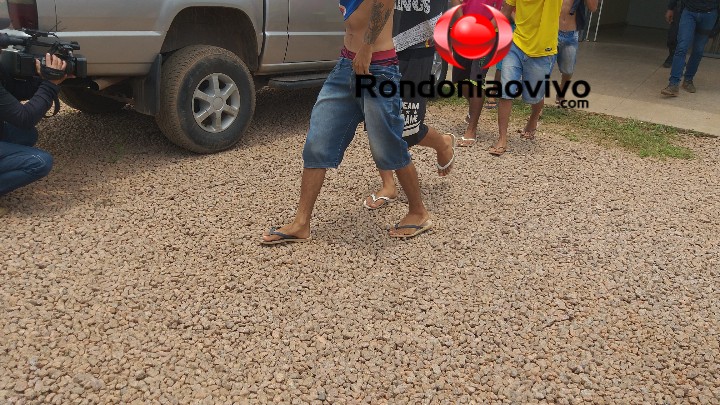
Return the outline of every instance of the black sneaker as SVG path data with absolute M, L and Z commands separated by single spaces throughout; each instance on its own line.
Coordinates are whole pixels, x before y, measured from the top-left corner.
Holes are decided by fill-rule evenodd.
M 679 94 L 679 86 L 677 85 L 668 85 L 666 88 L 661 91 L 661 94 L 667 96 L 677 97 Z
M 682 84 L 682 88 L 690 93 L 696 93 L 696 89 L 694 85 L 692 80 L 684 80 Z

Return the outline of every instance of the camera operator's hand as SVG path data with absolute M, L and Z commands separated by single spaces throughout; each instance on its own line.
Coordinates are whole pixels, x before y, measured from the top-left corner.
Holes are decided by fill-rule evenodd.
M 54 55 L 50 55 L 49 53 L 45 55 L 45 66 L 61 71 L 65 71 L 67 64 L 65 61 Z M 36 60 L 36 67 L 38 75 L 45 80 L 41 72 L 41 64 L 39 60 Z M 49 80 L 54 84 L 58 85 L 64 81 L 67 77 L 66 74 L 63 78 L 55 80 Z

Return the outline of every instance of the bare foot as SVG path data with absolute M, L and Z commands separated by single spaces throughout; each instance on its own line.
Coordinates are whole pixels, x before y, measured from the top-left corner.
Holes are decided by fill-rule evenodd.
M 429 213 L 425 212 L 423 215 L 411 214 L 406 215 L 396 226 L 391 228 L 389 232 L 391 237 L 398 237 L 409 236 L 413 234 L 418 234 L 430 229 L 432 226 Z M 414 226 L 414 228 L 401 228 L 405 226 Z
M 280 233 L 289 236 L 293 237 L 292 239 L 310 239 L 310 226 L 302 226 L 292 223 L 279 228 L 274 230 L 275 233 Z M 265 242 L 274 242 L 286 239 L 281 236 L 277 234 L 270 234 L 271 231 L 266 231 L 261 238 Z
M 455 155 L 454 147 L 455 141 L 455 137 L 450 134 L 443 134 L 444 142 L 445 146 L 443 150 L 437 152 L 437 163 L 438 173 L 441 177 L 448 175 L 451 171 L 453 167 Z

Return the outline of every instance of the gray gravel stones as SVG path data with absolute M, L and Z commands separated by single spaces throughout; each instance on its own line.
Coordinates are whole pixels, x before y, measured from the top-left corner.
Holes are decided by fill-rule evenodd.
M 459 149 L 454 174 L 443 180 L 435 175 L 433 154 L 420 148 L 413 150 L 426 200 L 437 229 L 409 242 L 390 240 L 382 229 L 404 215 L 404 202 L 370 213 L 360 203 L 379 183 L 364 136 L 360 132 L 339 171 L 331 171 L 314 213 L 313 243 L 269 248 L 257 244 L 263 229 L 289 221 L 295 210 L 301 167 L 301 150 L 316 92 L 265 92 L 260 95 L 254 124 L 238 148 L 208 157 L 186 153 L 164 140 L 151 119 L 128 111 L 98 118 L 67 110 L 41 124 L 42 146 L 54 153 L 56 166 L 48 179 L 0 199 L 0 205 L 8 209 L 0 234 L 0 403 L 66 404 L 71 403 L 348 403 L 718 403 L 720 399 L 720 321 L 719 296 L 720 147 L 715 139 L 686 139 L 699 156 L 695 161 L 645 160 L 624 152 L 566 140 L 549 124 L 535 143 L 511 138 L 511 153 L 495 159 L 485 151 L 495 134 L 494 112 L 483 112 L 481 141 L 473 148 Z M 433 125 L 457 133 L 462 129 L 463 108 L 433 105 L 428 114 Z

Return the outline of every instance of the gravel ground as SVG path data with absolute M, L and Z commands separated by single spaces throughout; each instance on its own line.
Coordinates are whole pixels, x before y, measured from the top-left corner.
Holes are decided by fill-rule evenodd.
M 426 200 L 437 229 L 410 241 L 390 240 L 382 229 L 404 215 L 406 201 L 369 213 L 360 201 L 379 185 L 364 136 L 356 138 L 340 171 L 331 171 L 316 208 L 312 243 L 275 247 L 259 246 L 259 236 L 267 228 L 291 219 L 299 191 L 302 145 L 316 91 L 291 92 L 265 91 L 260 95 L 254 125 L 237 149 L 207 157 L 186 153 L 163 139 L 152 119 L 126 110 L 98 121 L 69 109 L 41 124 L 42 146 L 56 155 L 56 168 L 47 179 L 0 199 L 0 205 L 10 209 L 0 232 L 0 403 L 298 403 L 326 401 L 330 403 L 716 403 L 720 402 L 720 203 L 720 146 L 717 139 L 693 138 L 685 141 L 699 156 L 692 161 L 642 159 L 629 153 L 571 141 L 547 130 L 534 144 L 513 136 L 510 153 L 496 159 L 487 153 L 495 127 L 493 113 L 483 117 L 483 140 L 473 148 L 459 150 L 454 174 L 442 180 L 434 172 L 434 154 L 418 148 L 414 152 Z M 435 104 L 428 113 L 437 128 L 460 132 L 463 107 Z

